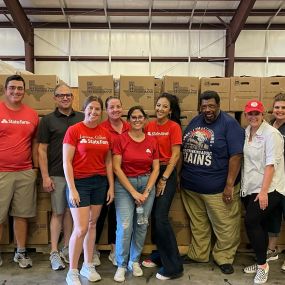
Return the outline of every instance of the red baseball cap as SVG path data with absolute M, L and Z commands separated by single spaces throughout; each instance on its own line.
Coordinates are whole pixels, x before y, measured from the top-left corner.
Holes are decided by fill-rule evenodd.
M 259 111 L 257 112 L 263 113 L 264 111 L 264 107 L 261 101 L 259 101 L 254 99 L 249 101 L 248 101 L 245 107 L 245 108 L 244 112 L 247 113 L 254 111 Z

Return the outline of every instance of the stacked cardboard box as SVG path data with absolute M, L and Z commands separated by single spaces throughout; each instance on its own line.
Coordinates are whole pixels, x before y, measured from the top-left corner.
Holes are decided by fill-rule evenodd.
M 260 77 L 231 77 L 231 85 L 230 106 L 230 111 L 243 111 L 246 104 L 248 100 L 256 99 L 260 100 L 260 81 L 261 81 Z
M 163 81 L 163 91 L 177 96 L 179 100 L 180 106 L 182 111 L 193 111 L 198 109 L 198 102 L 199 82 L 199 78 L 197 77 L 170 76 L 164 76 Z
M 105 100 L 110 96 L 114 96 L 114 85 L 113 76 L 111 75 L 108 75 L 104 76 L 80 76 L 78 77 L 79 105 L 79 109 L 82 109 L 83 104 L 86 98 L 91 95 L 101 97 L 101 98 L 104 104 Z
M 137 105 L 141 105 L 144 109 L 148 110 L 152 110 L 154 105 L 154 76 L 120 76 L 120 98 L 123 104 L 123 109 L 127 110 L 133 106 Z
M 285 93 L 285 77 L 269 77 L 261 78 L 261 101 L 262 101 L 264 105 L 266 110 L 268 111 L 272 110 L 273 102 L 275 96 L 280 92 Z
M 208 90 L 215 91 L 219 94 L 221 100 L 220 102 L 220 106 L 221 110 L 225 111 L 229 111 L 230 109 L 230 78 L 222 78 L 218 77 L 206 78 L 205 77 L 200 79 L 201 87 L 200 92 L 203 93 L 203 92 Z

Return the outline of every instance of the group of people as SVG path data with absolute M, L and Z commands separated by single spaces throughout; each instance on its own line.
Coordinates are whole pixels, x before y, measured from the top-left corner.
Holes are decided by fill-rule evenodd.
M 50 263 L 53 270 L 61 270 L 69 263 L 66 281 L 68 285 L 81 285 L 80 275 L 92 282 L 102 279 L 96 268 L 100 263 L 100 254 L 96 248 L 105 220 L 108 215 L 108 241 L 112 246 L 108 259 L 117 267 L 113 280 L 123 283 L 127 269 L 136 277 L 143 275 L 140 259 L 151 215 L 152 241 L 158 248 L 141 264 L 146 267 L 159 267 L 156 277 L 161 280 L 177 278 L 183 274 L 183 263 L 209 262 L 211 247 L 211 230 L 215 233 L 216 240 L 212 252 L 213 259 L 224 274 L 234 273 L 233 262 L 240 238 L 241 207 L 240 196 L 246 210 L 245 223 L 249 239 L 256 254 L 257 263 L 244 268 L 244 273 L 255 273 L 255 283 L 262 284 L 267 281 L 269 269 L 268 261 L 279 258 L 276 243 L 285 209 L 284 144 L 285 124 L 285 94 L 280 94 L 275 97 L 273 109 L 274 120 L 269 124 L 263 120 L 264 107 L 259 100 L 250 100 L 245 107 L 245 115 L 249 125 L 244 132 L 236 120 L 220 110 L 220 97 L 215 91 L 205 91 L 199 98 L 200 114 L 191 121 L 182 136 L 178 98 L 168 93 L 161 94 L 156 101 L 156 118 L 150 122 L 142 106 L 133 106 L 128 112 L 126 121 L 122 119 L 122 103 L 118 97 L 108 97 L 105 103 L 108 119 L 101 123 L 103 103 L 100 97 L 88 96 L 83 107 L 83 113 L 74 111 L 72 105 L 74 97 L 69 87 L 62 83 L 54 89 L 55 111 L 43 117 L 39 123 L 36 112 L 22 103 L 25 91 L 25 82 L 21 76 L 13 75 L 6 79 L 4 100 L 0 105 L 0 136 L 6 140 L 0 140 L 0 239 L 2 234 L 3 223 L 9 212 L 14 218 L 14 233 L 17 244 L 14 260 L 22 268 L 32 267 L 32 261 L 26 250 L 27 219 L 36 215 L 36 191 L 34 184 L 39 167 L 42 175 L 44 191 L 51 193 L 52 214 L 50 223 L 51 241 Z M 177 188 L 178 180 L 181 185 L 181 196 L 190 220 L 192 239 L 187 255 L 180 257 L 175 235 L 168 218 L 170 206 Z M 59 237 L 63 230 L 63 248 L 58 249 Z M 84 260 L 79 273 L 78 264 L 83 249 Z M 25 204 L 19 202 L 25 199 Z

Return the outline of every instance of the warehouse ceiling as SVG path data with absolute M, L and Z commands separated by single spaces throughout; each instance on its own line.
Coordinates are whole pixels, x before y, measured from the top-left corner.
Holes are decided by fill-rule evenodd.
M 263 0 L 246 0 L 236 1 L 232 0 L 216 1 L 199 0 L 195 1 L 181 0 L 179 1 L 169 0 L 61 0 L 0 0 L 0 27 L 11 27 L 16 26 L 12 13 L 13 5 L 16 7 L 15 3 L 19 2 L 32 28 L 51 28 L 94 29 L 202 29 L 228 29 L 234 16 L 239 10 L 238 19 L 246 17 L 243 29 L 284 29 L 285 25 L 285 0 L 281 1 Z M 246 9 L 238 9 L 242 2 L 253 2 L 253 7 L 248 6 Z

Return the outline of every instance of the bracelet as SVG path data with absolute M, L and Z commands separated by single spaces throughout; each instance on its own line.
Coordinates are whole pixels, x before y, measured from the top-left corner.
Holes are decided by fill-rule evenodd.
M 161 178 L 162 182 L 163 181 L 165 182 L 169 179 L 163 175 Z

